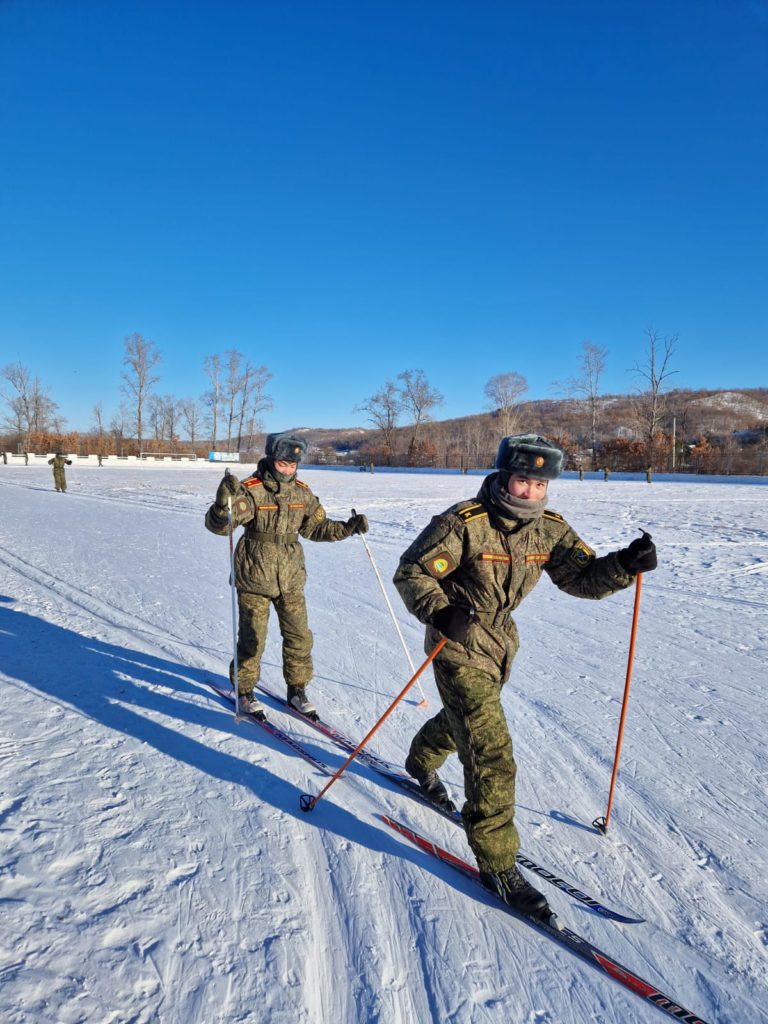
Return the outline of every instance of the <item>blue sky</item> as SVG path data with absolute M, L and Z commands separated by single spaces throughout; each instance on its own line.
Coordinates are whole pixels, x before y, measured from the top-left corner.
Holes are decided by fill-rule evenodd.
M 439 418 L 478 412 L 489 376 L 513 370 L 528 378 L 532 399 L 558 395 L 553 382 L 575 375 L 584 339 L 609 350 L 604 392 L 628 392 L 640 384 L 630 369 L 645 358 L 645 328 L 678 335 L 674 385 L 703 388 L 768 386 L 768 103 L 768 4 L 763 0 L 623 2 L 406 2 L 232 2 L 157 0 L 0 0 L 0 365 L 19 359 L 46 383 L 72 428 L 87 429 L 97 400 L 109 416 L 118 406 L 123 337 L 135 330 L 154 340 L 163 355 L 159 392 L 195 396 L 204 390 L 203 356 L 235 346 L 274 374 L 265 428 L 364 424 L 352 407 L 402 370 L 420 368 L 445 397 Z

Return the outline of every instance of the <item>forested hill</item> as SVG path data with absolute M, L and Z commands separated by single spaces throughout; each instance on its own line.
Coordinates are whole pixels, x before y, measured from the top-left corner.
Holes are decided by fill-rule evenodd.
M 739 431 L 765 431 L 768 421 L 768 388 L 708 390 L 673 389 L 664 394 L 663 428 L 671 433 L 673 426 L 678 438 L 692 442 L 701 437 L 722 438 Z M 520 429 L 580 441 L 588 437 L 590 416 L 586 401 L 567 398 L 524 401 L 517 406 Z M 498 414 L 487 411 L 463 417 L 441 420 L 437 417 L 421 428 L 427 438 L 439 447 L 452 440 L 471 435 L 489 442 L 500 434 Z M 598 399 L 598 435 L 605 439 L 633 436 L 637 421 L 637 395 L 604 395 Z M 310 446 L 322 449 L 356 450 L 378 432 L 371 428 L 317 428 L 297 427 L 307 439 Z M 395 433 L 399 448 L 407 448 L 408 422 L 403 419 Z

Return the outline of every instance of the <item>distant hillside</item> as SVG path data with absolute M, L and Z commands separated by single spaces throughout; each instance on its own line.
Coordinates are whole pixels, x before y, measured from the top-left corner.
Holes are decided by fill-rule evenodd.
M 768 387 L 711 391 L 682 389 L 665 392 L 665 429 L 671 433 L 673 417 L 678 438 L 693 443 L 700 435 L 720 437 L 765 426 L 768 422 Z M 585 402 L 563 397 L 522 402 L 519 407 L 521 430 L 568 438 L 583 444 L 588 438 Z M 422 428 L 423 436 L 435 444 L 472 435 L 484 439 L 487 445 L 499 436 L 498 415 L 491 411 L 443 420 L 436 419 Z M 293 429 L 305 436 L 310 447 L 341 452 L 356 451 L 379 434 L 371 428 L 322 428 L 298 427 Z M 600 398 L 599 434 L 605 440 L 633 435 L 635 395 L 605 395 Z M 406 424 L 395 431 L 396 449 L 405 451 L 410 430 Z

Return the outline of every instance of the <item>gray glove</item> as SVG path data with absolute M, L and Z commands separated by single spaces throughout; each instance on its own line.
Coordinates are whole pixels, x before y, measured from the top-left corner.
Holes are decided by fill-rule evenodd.
M 346 524 L 350 532 L 349 533 L 350 536 L 358 533 L 363 534 L 368 532 L 369 526 L 366 516 L 362 514 L 357 514 L 355 513 L 348 519 Z
M 215 498 L 215 504 L 218 509 L 226 512 L 230 498 L 235 496 L 239 492 L 241 485 L 237 477 L 227 471 L 224 476 L 218 487 Z

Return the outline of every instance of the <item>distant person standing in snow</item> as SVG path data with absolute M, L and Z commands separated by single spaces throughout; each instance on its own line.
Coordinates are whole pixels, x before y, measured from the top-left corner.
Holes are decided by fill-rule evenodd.
M 59 451 L 52 459 L 48 460 L 48 464 L 53 467 L 53 472 L 55 488 L 57 492 L 66 492 L 67 489 L 65 471 L 65 466 L 71 466 L 72 462 L 68 459 Z
M 519 910 L 546 918 L 550 912 L 545 896 L 527 882 L 515 863 L 520 843 L 514 821 L 516 768 L 510 734 L 501 704 L 501 688 L 507 680 L 519 644 L 517 629 L 510 615 L 545 572 L 558 588 L 573 596 L 598 599 L 627 588 L 637 573 L 656 568 L 656 549 L 647 533 L 631 542 L 628 547 L 599 558 L 558 513 L 546 508 L 548 483 L 560 474 L 566 456 L 554 443 L 536 434 L 503 437 L 496 460 L 496 471 L 485 478 L 476 499 L 462 501 L 436 516 L 403 554 L 393 581 L 409 610 L 427 627 L 425 650 L 432 651 L 443 636 L 449 639 L 432 665 L 443 709 L 423 726 L 412 741 L 405 766 L 429 797 L 444 806 L 453 806 L 437 771 L 451 753 L 457 752 L 464 770 L 465 803 L 461 815 L 485 885 Z
M 606 482 L 610 481 L 609 480 L 610 475 L 610 471 L 608 466 L 604 466 L 603 470 L 604 480 Z
M 239 624 L 237 647 L 239 697 L 242 708 L 260 716 L 265 710 L 253 691 L 260 678 L 260 665 L 266 641 L 270 605 L 275 607 L 282 637 L 283 669 L 289 703 L 301 713 L 317 719 L 317 712 L 305 693 L 314 672 L 311 655 L 313 637 L 308 625 L 304 590 L 306 575 L 303 550 L 298 538 L 316 541 L 337 541 L 369 530 L 366 516 L 355 514 L 345 522 L 328 519 L 322 506 L 307 484 L 297 479 L 298 464 L 306 453 L 306 441 L 288 432 L 267 435 L 265 457 L 259 461 L 255 474 L 241 482 L 229 473 L 221 482 L 205 520 L 206 528 L 219 536 L 228 534 L 228 498 L 232 500 L 233 525 L 246 527 L 235 551 L 235 584 L 238 596 Z

